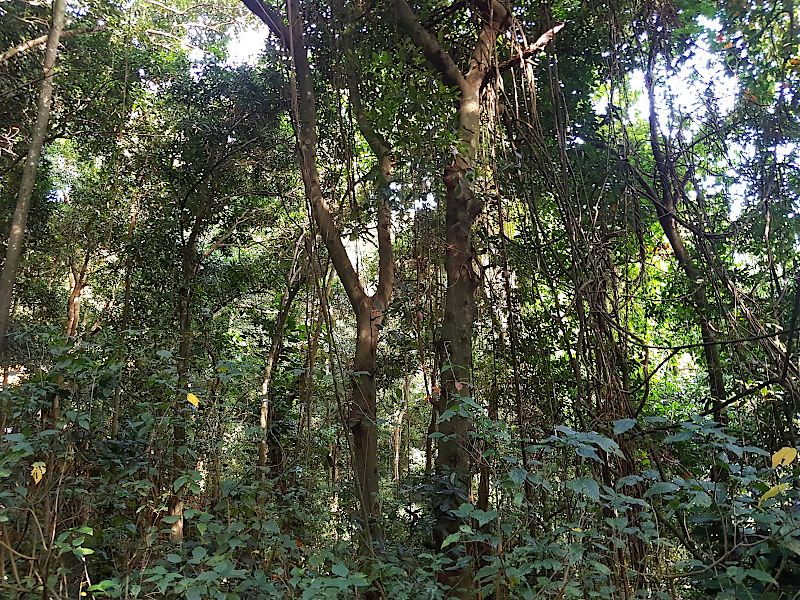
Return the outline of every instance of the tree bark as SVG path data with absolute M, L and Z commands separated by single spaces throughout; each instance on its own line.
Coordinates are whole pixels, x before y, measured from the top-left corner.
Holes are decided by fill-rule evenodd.
M 10 232 L 2 274 L 0 278 L 0 358 L 4 355 L 5 341 L 10 315 L 11 302 L 16 275 L 21 257 L 23 240 L 26 227 L 26 223 L 39 162 L 43 147 L 50 113 L 53 90 L 53 81 L 59 41 L 65 20 L 66 0 L 54 0 L 51 27 L 48 36 L 43 67 L 43 73 L 37 106 L 37 114 L 24 167 L 15 211 Z

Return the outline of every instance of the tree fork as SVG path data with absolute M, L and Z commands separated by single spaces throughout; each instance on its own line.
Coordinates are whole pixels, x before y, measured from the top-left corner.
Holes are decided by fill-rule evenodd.
M 292 92 L 298 142 L 298 160 L 306 194 L 315 223 L 337 274 L 345 290 L 356 318 L 356 347 L 354 361 L 353 393 L 350 408 L 350 417 L 357 496 L 361 504 L 361 517 L 364 522 L 364 542 L 368 545 L 382 546 L 382 534 L 377 522 L 379 511 L 377 496 L 379 489 L 377 450 L 377 415 L 375 377 L 377 369 L 376 357 L 378 334 L 383 316 L 390 299 L 394 282 L 394 269 L 391 240 L 391 212 L 385 202 L 378 212 L 379 279 L 375 296 L 368 296 L 350 260 L 321 189 L 316 163 L 317 142 L 316 121 L 316 104 L 311 71 L 304 41 L 303 22 L 299 0 L 290 0 L 287 4 L 287 25 L 281 16 L 261 0 L 243 0 L 244 4 L 257 16 L 268 25 L 292 59 L 295 80 Z M 362 132 L 378 158 L 383 177 L 388 182 L 391 164 L 386 147 L 376 148 L 374 131 L 366 127 L 362 112 L 358 119 Z
M 480 99 L 483 83 L 491 68 L 497 39 L 511 24 L 510 9 L 498 2 L 480 3 L 477 8 L 480 23 L 478 36 L 465 73 L 461 72 L 451 57 L 431 34 L 424 29 L 405 0 L 395 0 L 394 4 L 399 24 L 425 55 L 445 84 L 459 89 L 460 95 L 457 112 L 459 147 L 452 163 L 444 169 L 443 180 L 446 190 L 445 268 L 447 275 L 447 289 L 441 331 L 440 351 L 443 357 L 440 406 L 444 410 L 456 410 L 473 397 L 471 380 L 472 360 L 472 337 L 477 311 L 475 296 L 481 277 L 472 246 L 471 237 L 473 223 L 483 209 L 483 202 L 473 193 L 470 177 L 479 148 L 480 114 Z M 451 512 L 470 498 L 472 475 L 471 418 L 454 414 L 439 425 L 440 437 L 436 465 L 436 475 L 440 485 L 435 501 L 434 544 L 441 550 L 446 539 L 459 531 L 461 520 Z M 440 582 L 449 588 L 449 597 L 472 598 L 474 588 L 472 573 L 462 547 L 455 546 L 447 552 L 452 564 L 438 575 Z

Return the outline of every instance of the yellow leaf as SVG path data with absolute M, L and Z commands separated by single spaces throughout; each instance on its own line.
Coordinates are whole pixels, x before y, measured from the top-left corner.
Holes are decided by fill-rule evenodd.
M 778 466 L 788 466 L 797 456 L 798 452 L 796 448 L 790 447 L 783 447 L 772 456 L 772 467 L 775 468 Z
M 46 472 L 46 466 L 44 462 L 34 462 L 32 466 L 31 476 L 36 484 L 40 482 L 43 476 Z
M 758 505 L 760 506 L 764 500 L 774 497 L 790 488 L 790 484 L 786 483 L 782 483 L 774 486 L 764 493 L 760 499 Z
M 199 405 L 199 398 L 195 395 L 192 393 L 188 393 L 187 398 L 188 402 L 191 403 L 196 409 Z

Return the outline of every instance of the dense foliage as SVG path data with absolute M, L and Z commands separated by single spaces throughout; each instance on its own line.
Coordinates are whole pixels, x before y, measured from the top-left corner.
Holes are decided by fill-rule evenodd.
M 137 0 L 126 4 L 70 0 L 60 45 L 44 153 L 37 171 L 2 361 L 0 400 L 0 598 L 522 598 L 800 598 L 800 401 L 797 333 L 800 308 L 800 9 L 791 1 L 534 2 L 380 0 L 370 3 L 247 0 L 244 5 Z M 34 123 L 51 8 L 43 2 L 0 0 L 0 231 L 6 240 Z M 243 60 L 231 51 L 258 31 L 267 36 L 255 56 Z

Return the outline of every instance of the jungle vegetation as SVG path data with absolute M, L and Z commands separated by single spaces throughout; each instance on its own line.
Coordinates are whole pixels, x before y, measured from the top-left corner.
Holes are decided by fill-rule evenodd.
M 800 304 L 800 10 L 792 0 L 304 0 L 195 3 L 185 0 L 0 0 L 0 369 L 0 598 L 371 599 L 800 599 L 800 364 L 797 337 Z M 254 37 L 261 40 L 251 57 L 236 50 Z

